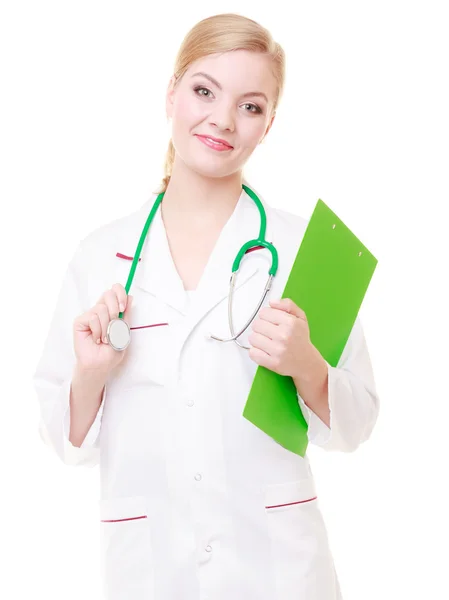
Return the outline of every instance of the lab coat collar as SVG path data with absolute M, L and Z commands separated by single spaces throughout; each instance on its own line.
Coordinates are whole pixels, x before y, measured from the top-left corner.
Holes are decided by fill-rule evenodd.
M 239 250 L 246 242 L 257 238 L 260 226 L 260 215 L 255 203 L 243 189 L 234 210 L 221 232 L 200 280 L 191 307 L 192 326 L 201 318 L 228 295 L 233 262 Z M 133 287 L 138 287 L 169 305 L 180 313 L 184 314 L 186 293 L 172 258 L 161 213 L 160 206 L 149 230 L 141 254 L 141 260 L 138 264 L 130 291 L 131 296 Z M 133 257 L 136 250 L 144 224 L 157 196 L 156 192 L 136 213 L 131 225 L 128 229 L 126 237 L 122 242 L 122 249 L 117 249 L 119 253 Z M 242 260 L 237 278 L 236 289 L 248 282 L 266 262 L 268 251 L 264 249 L 248 253 Z M 267 224 L 266 239 L 272 242 L 271 209 L 259 196 L 267 214 Z M 266 261 L 259 261 L 263 254 Z

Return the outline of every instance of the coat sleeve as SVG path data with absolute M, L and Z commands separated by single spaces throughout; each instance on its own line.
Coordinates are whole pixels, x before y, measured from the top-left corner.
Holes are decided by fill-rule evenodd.
M 69 440 L 70 422 L 70 410 L 69 403 L 72 374 L 76 359 L 73 344 L 73 320 L 88 309 L 83 302 L 81 289 L 85 268 L 81 243 L 69 264 L 64 277 L 41 356 L 34 374 L 33 383 L 38 399 L 40 412 L 39 433 L 41 438 L 59 457 L 66 465 L 96 466 L 99 462 L 99 434 L 106 391 L 103 396 L 100 408 L 92 425 L 80 447 L 73 446 Z
M 337 367 L 332 367 L 328 362 L 328 398 L 330 413 L 330 428 L 325 424 L 304 402 L 298 393 L 299 403 L 305 418 L 308 423 L 308 436 L 310 443 L 321 447 L 325 449 L 346 452 L 353 452 L 365 441 L 369 438 L 376 423 L 379 411 L 379 400 L 375 385 L 372 367 L 360 319 L 357 317 Z

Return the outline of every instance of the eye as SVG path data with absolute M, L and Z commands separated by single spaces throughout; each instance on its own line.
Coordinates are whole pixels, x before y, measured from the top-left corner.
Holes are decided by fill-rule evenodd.
M 196 86 L 194 89 L 194 90 L 196 94 L 207 98 L 211 96 L 212 92 L 207 88 L 202 86 Z M 205 93 L 199 93 L 201 92 L 207 92 Z
M 251 103 L 247 103 L 242 106 L 248 107 L 251 109 L 246 111 L 248 112 L 252 112 L 255 114 L 260 114 L 263 112 L 261 108 L 257 105 Z M 254 110 L 251 110 L 252 109 Z

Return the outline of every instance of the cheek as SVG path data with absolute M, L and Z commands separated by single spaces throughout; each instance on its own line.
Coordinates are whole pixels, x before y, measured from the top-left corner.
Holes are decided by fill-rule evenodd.
M 239 130 L 240 132 L 239 138 L 240 137 L 242 147 L 252 150 L 256 147 L 262 138 L 266 128 L 265 121 L 259 118 L 254 117 L 254 120 L 247 116 L 240 122 Z
M 178 99 L 174 107 L 173 116 L 173 129 L 177 131 L 183 131 L 192 129 L 202 117 L 202 108 L 200 104 L 187 97 L 183 97 Z

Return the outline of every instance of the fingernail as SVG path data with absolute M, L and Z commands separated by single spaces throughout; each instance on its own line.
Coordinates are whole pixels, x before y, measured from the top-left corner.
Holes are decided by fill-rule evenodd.
M 96 343 L 99 344 L 100 344 L 100 340 L 101 342 L 100 338 L 98 338 Z
M 108 342 L 108 340 L 106 336 L 103 338 L 103 341 L 106 345 Z
M 125 310 L 125 307 L 123 303 L 120 303 L 119 308 L 121 313 L 122 312 Z

